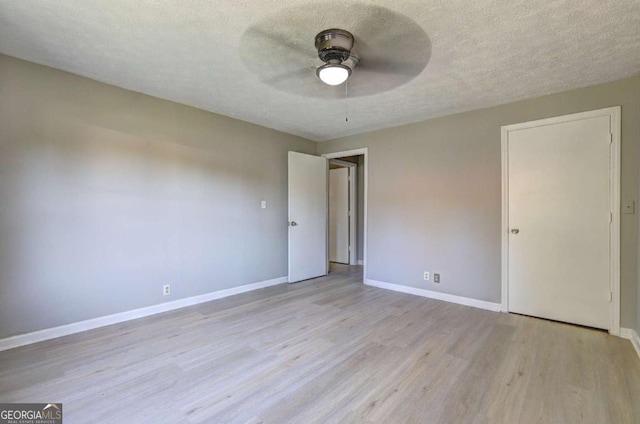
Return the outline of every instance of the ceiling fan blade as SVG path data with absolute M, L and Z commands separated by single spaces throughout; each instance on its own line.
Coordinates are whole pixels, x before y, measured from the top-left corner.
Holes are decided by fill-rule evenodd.
M 398 39 L 396 44 L 392 43 L 388 40 L 378 44 L 362 40 L 355 47 L 356 53 L 360 58 L 358 69 L 365 69 L 373 71 L 392 73 L 403 75 L 415 76 L 423 70 L 429 60 L 431 53 L 431 47 L 430 42 L 421 39 L 417 41 L 410 38 L 402 43 Z
M 285 50 L 291 54 L 293 53 L 305 58 L 313 57 L 313 55 L 317 53 L 314 48 L 309 46 L 308 40 L 293 39 L 285 34 L 279 33 L 260 27 L 255 26 L 249 29 L 248 29 L 244 36 L 256 40 L 262 48 L 272 51 L 280 51 Z
M 269 85 L 278 85 L 282 83 L 290 82 L 295 79 L 310 77 L 309 78 L 315 77 L 315 68 L 310 68 L 308 67 L 286 72 L 273 76 L 262 79 L 262 82 Z
M 352 34 L 358 39 L 371 39 L 372 34 L 383 32 L 381 33 L 387 32 L 379 30 L 382 28 L 386 28 L 387 26 L 389 15 L 388 10 L 380 7 L 357 7 L 358 19 L 356 24 L 351 30 Z
M 351 79 L 363 79 L 373 75 L 388 76 L 410 76 L 411 73 L 403 71 L 399 69 L 394 69 L 386 68 L 388 69 L 370 68 L 362 68 L 358 67 L 352 75 Z
M 424 68 L 424 64 L 413 62 L 397 61 L 381 58 L 377 59 L 375 58 L 367 59 L 369 58 L 360 61 L 358 66 L 354 72 L 368 72 L 414 76 Z

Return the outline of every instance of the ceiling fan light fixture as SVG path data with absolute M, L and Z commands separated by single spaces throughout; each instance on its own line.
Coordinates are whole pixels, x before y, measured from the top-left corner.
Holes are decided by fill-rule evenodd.
M 321 81 L 328 85 L 335 86 L 339 85 L 343 83 L 348 79 L 351 74 L 351 69 L 347 66 L 342 64 L 338 64 L 328 63 L 317 68 L 317 75 Z

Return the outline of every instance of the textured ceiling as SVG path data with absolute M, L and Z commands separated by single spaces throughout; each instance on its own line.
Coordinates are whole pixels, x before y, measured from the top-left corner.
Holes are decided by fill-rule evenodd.
M 157 97 L 164 98 L 319 141 L 543 95 L 640 74 L 640 0 L 400 0 L 330 3 L 325 1 L 281 0 L 177 0 L 171 1 L 149 0 L 8 0 L 0 1 L 0 52 Z M 352 30 L 361 49 L 362 73 L 352 75 L 352 97 L 348 100 L 349 122 L 345 122 L 344 88 L 324 87 L 315 77 L 314 34 L 332 26 Z M 365 69 L 367 58 L 370 65 L 378 60 L 377 69 Z

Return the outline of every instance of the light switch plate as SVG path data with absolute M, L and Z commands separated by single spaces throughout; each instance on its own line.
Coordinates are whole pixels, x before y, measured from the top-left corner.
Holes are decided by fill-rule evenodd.
M 628 200 L 623 202 L 623 213 L 626 214 L 634 214 L 635 212 L 635 201 L 631 200 Z
M 263 200 L 261 203 L 261 207 L 262 209 L 266 209 L 267 208 L 267 204 L 266 200 Z

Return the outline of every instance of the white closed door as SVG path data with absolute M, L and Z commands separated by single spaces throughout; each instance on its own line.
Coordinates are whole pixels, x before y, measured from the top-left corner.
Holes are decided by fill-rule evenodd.
M 334 262 L 349 264 L 349 202 L 349 177 L 350 167 L 331 169 L 329 173 L 329 261 Z
M 611 123 L 608 115 L 585 119 L 508 132 L 508 311 L 608 330 L 610 323 L 610 158 Z
M 327 162 L 326 158 L 294 152 L 289 152 L 288 159 L 288 182 L 289 222 L 288 232 L 289 244 L 288 258 L 290 283 L 326 275 L 328 263 L 327 258 L 327 200 L 328 196 L 327 177 Z

